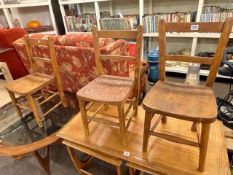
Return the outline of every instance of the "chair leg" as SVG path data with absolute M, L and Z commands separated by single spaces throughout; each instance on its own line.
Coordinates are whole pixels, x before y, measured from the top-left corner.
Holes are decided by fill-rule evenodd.
M 16 104 L 17 104 L 17 101 L 13 92 L 8 91 L 10 97 L 12 101 L 12 103 L 15 108 L 17 113 L 20 118 L 24 118 L 23 117 L 22 113 L 20 109 Z
M 135 99 L 135 101 L 133 105 L 133 109 L 135 112 L 134 116 L 136 116 L 134 117 L 138 116 L 138 99 L 139 98 Z
M 151 113 L 147 111 L 145 111 L 145 115 L 144 126 L 143 143 L 143 152 L 147 152 L 148 142 L 148 140 L 150 135 L 149 131 L 150 133 L 151 121 L 153 117 L 153 113 Z
M 120 134 L 122 142 L 122 145 L 125 146 L 126 144 L 126 132 L 125 123 L 124 108 L 124 104 L 120 104 L 118 107 L 119 124 L 120 128 Z
M 34 100 L 32 96 L 33 95 L 27 95 L 26 97 L 33 113 L 36 121 L 39 127 L 42 128 L 43 126 L 42 119 L 41 121 L 40 115 L 38 111 L 38 109 Z
M 202 123 L 201 139 L 200 142 L 200 148 L 199 163 L 199 169 L 200 171 L 204 171 L 206 159 L 208 144 L 209 137 L 210 125 L 209 123 Z
M 59 95 L 64 107 L 68 107 L 68 103 L 67 98 L 66 98 L 64 93 L 62 89 L 58 86 Z
M 78 98 L 79 104 L 79 105 L 81 113 L 83 125 L 85 134 L 87 137 L 89 134 L 89 130 L 88 126 L 87 113 L 85 103 L 83 100 L 79 99 Z

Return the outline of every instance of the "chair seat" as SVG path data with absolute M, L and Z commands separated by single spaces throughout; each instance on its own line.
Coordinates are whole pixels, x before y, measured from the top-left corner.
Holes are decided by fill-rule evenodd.
M 49 75 L 42 74 L 36 73 L 32 74 L 30 74 L 21 78 L 15 80 L 6 84 L 5 87 L 7 90 L 21 95 L 26 95 L 31 94 L 35 92 L 48 85 L 54 81 L 54 77 Z
M 134 81 L 132 78 L 126 77 L 120 77 L 114 76 L 105 75 L 98 77 L 89 83 L 78 91 L 77 94 L 78 97 L 88 101 L 93 101 L 107 103 L 111 103 L 113 104 L 122 102 L 128 99 L 128 98 L 131 94 L 132 90 L 134 86 Z
M 145 98 L 143 102 L 143 108 L 148 111 L 159 114 L 186 120 L 196 122 L 211 122 L 215 121 L 217 114 L 217 108 L 215 96 L 211 87 L 199 86 L 194 86 L 183 84 L 168 82 L 158 81 Z

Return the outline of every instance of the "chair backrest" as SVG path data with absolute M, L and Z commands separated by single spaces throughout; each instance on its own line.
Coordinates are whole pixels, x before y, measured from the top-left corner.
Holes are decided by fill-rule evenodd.
M 45 62 L 51 64 L 53 76 L 54 76 L 58 86 L 61 86 L 61 78 L 58 70 L 58 66 L 55 49 L 54 38 L 55 37 L 49 36 L 48 35 L 48 39 L 40 39 L 30 38 L 29 35 L 25 35 L 24 38 L 26 49 L 30 64 L 34 73 L 36 73 L 37 67 L 37 62 Z M 36 46 L 44 46 L 48 48 L 48 56 L 47 58 L 43 57 L 38 57 L 33 55 L 33 47 L 35 47 Z
M 185 22 L 172 23 L 168 23 L 163 20 L 159 20 L 159 79 L 163 81 L 165 80 L 165 64 L 166 60 L 171 61 L 178 61 L 194 63 L 206 64 L 210 65 L 210 71 L 206 82 L 206 86 L 213 86 L 213 84 L 215 80 L 224 52 L 224 50 L 228 42 L 229 36 L 231 32 L 233 22 L 233 18 L 229 18 L 224 22 L 193 22 L 189 23 Z M 166 32 L 188 32 L 211 33 L 221 33 L 216 50 L 214 58 L 202 57 L 196 56 L 176 55 L 172 55 L 166 54 Z
M 104 30 L 98 31 L 96 26 L 93 27 L 92 31 L 94 42 L 94 49 L 95 55 L 96 67 L 98 75 L 100 75 L 104 74 L 102 63 L 102 60 L 119 60 L 134 61 L 134 72 L 135 84 L 139 84 L 139 70 L 141 59 L 142 42 L 143 32 L 143 27 L 140 25 L 139 25 L 136 31 L 108 31 Z M 100 52 L 99 38 L 107 38 L 122 39 L 126 39 L 135 40 L 136 42 L 136 55 L 135 57 L 131 56 L 111 55 L 102 55 Z

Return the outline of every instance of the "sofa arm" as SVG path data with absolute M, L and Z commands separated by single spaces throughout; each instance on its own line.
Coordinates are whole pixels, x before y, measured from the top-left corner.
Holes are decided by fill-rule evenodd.
M 16 40 L 22 37 L 26 34 L 27 34 L 26 30 L 24 29 L 18 28 L 15 28 L 11 29 L 0 29 L 0 47 L 2 47 L 13 48 L 13 47 L 12 43 Z

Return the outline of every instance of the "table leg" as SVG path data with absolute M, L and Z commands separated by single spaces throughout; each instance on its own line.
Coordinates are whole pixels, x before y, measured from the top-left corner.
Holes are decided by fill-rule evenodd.
M 39 163 L 46 172 L 48 175 L 51 175 L 50 168 L 50 157 L 49 153 L 50 154 L 49 150 L 49 146 L 48 146 L 44 149 L 46 149 L 46 153 L 45 157 L 43 157 L 38 153 L 40 152 L 36 151 L 33 153 L 35 157 Z
M 129 175 L 134 175 L 135 173 L 134 174 L 134 169 L 130 167 L 129 168 Z
M 80 171 L 80 170 L 85 168 L 89 166 L 90 166 L 91 163 L 93 158 L 92 156 L 87 156 L 87 158 L 83 161 L 79 160 L 75 154 L 74 149 L 68 146 L 66 146 L 67 150 L 72 161 L 75 167 L 78 171 L 79 173 Z
M 117 175 L 122 175 L 121 166 L 117 166 Z
M 167 121 L 167 116 L 163 116 L 162 119 L 161 119 L 163 124 L 165 124 Z
M 197 127 L 196 129 L 197 126 L 197 123 L 195 122 L 193 122 L 191 127 L 191 131 L 196 132 L 197 131 Z

